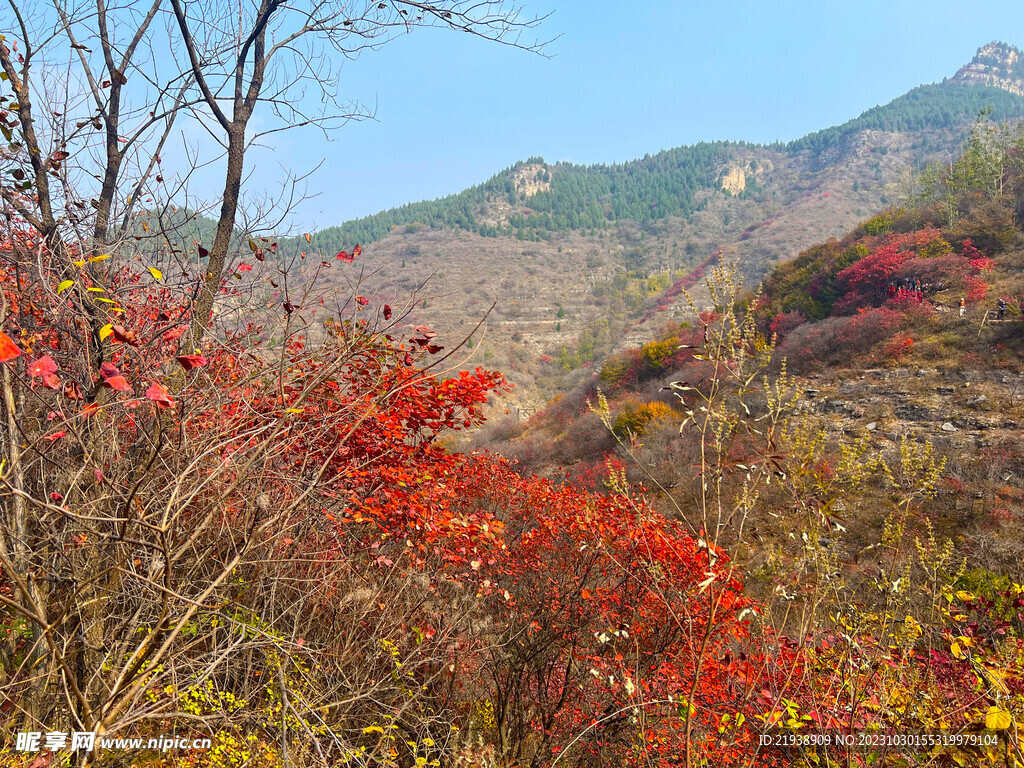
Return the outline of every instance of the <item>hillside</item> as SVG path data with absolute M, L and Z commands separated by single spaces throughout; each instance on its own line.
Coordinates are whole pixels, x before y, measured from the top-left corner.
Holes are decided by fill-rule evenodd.
M 924 86 L 844 124 L 781 146 L 718 142 L 667 150 L 632 162 L 607 166 L 550 165 L 535 157 L 502 172 L 484 184 L 440 200 L 411 204 L 313 234 L 312 245 L 326 258 L 362 242 L 363 291 L 390 300 L 416 293 L 414 322 L 432 325 L 449 344 L 470 333 L 493 303 L 484 339 L 475 338 L 472 365 L 483 363 L 501 368 L 516 386 L 501 407 L 527 416 L 558 392 L 572 387 L 610 352 L 650 340 L 664 320 L 687 318 L 691 313 L 678 288 L 696 282 L 691 273 L 719 257 L 739 263 L 745 285 L 753 288 L 772 267 L 818 242 L 841 235 L 875 211 L 906 194 L 912 174 L 962 144 L 981 109 L 991 107 L 994 119 L 1024 116 L 1024 96 L 958 76 L 931 86 Z M 975 62 L 992 58 L 993 46 L 984 47 Z M 1016 49 L 1000 46 L 1008 60 Z
M 784 373 L 795 374 L 792 429 L 818 435 L 824 446 L 857 445 L 884 455 L 905 450 L 906 445 L 927 446 L 944 465 L 944 477 L 922 512 L 938 536 L 954 537 L 969 562 L 1007 572 L 1019 573 L 1021 514 L 1024 506 L 1024 222 L 1020 202 L 1024 197 L 1024 131 L 980 126 L 962 155 L 916 208 L 890 208 L 837 238 L 814 246 L 772 271 L 759 295 L 730 293 L 727 269 L 716 272 L 718 302 L 697 321 L 665 323 L 654 341 L 609 356 L 584 382 L 526 422 L 505 421 L 477 436 L 475 444 L 517 458 L 523 471 L 562 476 L 585 487 L 601 487 L 608 462 L 625 470 L 632 481 L 647 486 L 655 506 L 673 515 L 677 498 L 695 493 L 686 410 L 700 405 L 719 359 L 730 360 L 724 367 L 743 371 L 762 356 L 765 368 L 747 383 L 752 419 L 767 419 L 772 407 L 761 382 Z M 847 564 L 883 537 L 882 521 L 864 504 L 841 512 L 848 535 L 838 557 Z M 785 532 L 770 516 L 750 519 L 765 541 L 785 540 Z M 607 401 L 606 423 L 592 408 L 603 396 Z

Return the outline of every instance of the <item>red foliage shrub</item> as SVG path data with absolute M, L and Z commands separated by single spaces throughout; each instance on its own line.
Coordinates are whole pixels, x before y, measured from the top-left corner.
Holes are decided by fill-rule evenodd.
M 900 360 L 913 349 L 913 338 L 906 334 L 904 334 L 885 344 L 883 349 L 885 359 L 896 361 Z
M 907 292 L 892 299 L 884 303 L 883 307 L 901 313 L 907 321 L 927 321 L 935 318 L 936 313 L 934 307 L 930 301 L 911 292 Z
M 599 495 L 533 478 L 525 480 L 493 463 L 467 474 L 482 481 L 463 484 L 457 491 L 467 512 L 481 505 L 495 514 L 502 526 L 505 545 L 470 563 L 484 580 L 478 598 L 493 623 L 487 637 L 463 645 L 447 674 L 463 689 L 459 697 L 467 719 L 475 702 L 490 701 L 510 743 L 539 745 L 526 761 L 543 766 L 574 742 L 574 764 L 642 765 L 690 753 L 696 765 L 702 758 L 723 766 L 748 757 L 754 731 L 719 731 L 720 717 L 746 709 L 744 675 L 753 673 L 751 660 L 730 651 L 749 634 L 738 613 L 749 605 L 724 554 L 690 538 L 680 525 L 620 496 Z M 617 714 L 639 705 L 647 715 L 646 738 L 639 743 Z M 693 703 L 692 715 L 677 703 L 684 696 Z
M 970 275 L 964 278 L 967 289 L 966 298 L 968 302 L 974 303 L 982 301 L 985 299 L 990 286 L 977 276 Z
M 799 310 L 786 313 L 779 313 L 771 322 L 769 328 L 770 332 L 775 335 L 780 341 L 788 335 L 793 330 L 807 321 L 806 317 Z
M 880 291 L 875 293 L 869 294 L 863 293 L 856 291 L 850 291 L 837 300 L 832 307 L 832 316 L 843 316 L 852 315 L 865 308 L 873 306 L 882 295 Z
M 868 350 L 875 344 L 889 337 L 893 332 L 899 328 L 903 321 L 902 313 L 884 307 L 867 310 L 862 310 L 850 318 L 841 326 L 837 335 L 837 343 L 847 351 L 855 353 L 864 352 Z
M 855 315 L 841 318 L 830 318 L 820 322 L 798 326 L 777 348 L 777 357 L 786 357 L 794 371 L 801 371 L 819 365 L 846 362 L 857 356 L 866 354 L 877 344 L 885 341 L 900 329 L 905 320 L 905 313 L 886 307 L 862 309 Z
M 918 279 L 924 284 L 930 284 L 934 287 L 940 284 L 950 287 L 956 282 L 962 280 L 966 272 L 966 263 L 961 257 L 954 255 L 946 255 L 932 258 L 912 258 L 905 261 L 892 275 L 893 280 L 908 279 L 913 280 Z
M 899 250 L 897 243 L 889 243 L 868 256 L 837 273 L 837 283 L 851 293 L 869 295 L 883 289 L 903 262 L 910 258 L 909 253 Z
M 970 261 L 982 258 L 981 252 L 975 247 L 971 238 L 966 238 L 961 245 L 961 256 Z

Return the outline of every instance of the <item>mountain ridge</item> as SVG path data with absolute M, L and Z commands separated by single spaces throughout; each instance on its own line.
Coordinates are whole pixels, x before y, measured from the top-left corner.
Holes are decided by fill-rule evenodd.
M 520 161 L 479 184 L 448 196 L 409 203 L 328 227 L 315 234 L 313 245 L 325 252 L 380 240 L 398 227 L 413 225 L 462 229 L 488 237 L 507 236 L 534 241 L 553 231 L 606 229 L 621 220 L 648 221 L 675 215 L 692 215 L 699 204 L 696 192 L 721 186 L 723 169 L 729 167 L 731 153 L 748 148 L 809 154 L 830 163 L 836 153 L 842 154 L 851 138 L 863 130 L 908 131 L 949 128 L 976 117 L 981 110 L 989 110 L 994 121 L 1024 117 L 1024 79 L 1017 75 L 1021 54 L 1017 48 L 995 41 L 979 48 L 975 57 L 952 77 L 934 84 L 922 85 L 889 102 L 871 108 L 845 123 L 815 131 L 786 143 L 762 144 L 740 141 L 706 141 L 676 147 L 620 163 L 583 165 L 561 162 L 549 165 L 539 156 Z M 536 166 L 546 177 L 543 189 L 527 196 L 517 183 L 517 175 L 526 166 Z M 744 176 L 726 187 L 745 194 L 748 179 Z M 504 216 L 495 214 L 494 207 L 505 208 Z

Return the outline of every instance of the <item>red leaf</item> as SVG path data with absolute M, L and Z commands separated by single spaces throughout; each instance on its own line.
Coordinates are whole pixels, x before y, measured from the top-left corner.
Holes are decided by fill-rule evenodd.
M 59 431 L 45 436 L 44 439 L 50 442 L 54 442 L 59 439 L 66 435 L 66 431 Z
M 201 355 L 184 355 L 176 357 L 177 362 L 187 371 L 189 371 L 195 368 L 205 366 L 209 360 Z
M 14 359 L 22 354 L 21 350 L 7 334 L 0 332 L 0 362 L 7 362 Z
M 360 295 L 355 296 L 355 300 L 360 306 L 364 306 L 368 304 L 369 300 L 365 297 Z
M 198 251 L 200 258 L 207 258 L 209 255 L 209 251 L 202 246 L 198 246 Z
M 252 265 L 242 262 L 237 267 L 237 272 L 246 272 L 252 270 Z
M 404 365 L 408 366 L 412 366 L 413 360 L 410 353 L 406 353 L 403 360 Z
M 116 367 L 109 362 L 105 362 L 101 366 L 99 371 L 105 385 L 117 391 L 132 393 L 132 388 Z
M 357 244 L 354 248 L 352 254 L 353 258 L 357 257 L 361 255 L 362 251 L 361 245 Z
M 44 356 L 31 363 L 28 367 L 28 372 L 32 378 L 43 377 L 47 375 L 56 373 L 58 369 L 51 357 Z
M 385 304 L 383 307 L 383 313 L 385 320 L 390 320 L 392 316 L 392 310 L 389 305 Z
M 418 333 L 426 333 L 430 331 L 429 327 L 420 325 L 422 326 L 417 326 L 414 330 Z
M 337 254 L 336 258 L 346 263 L 352 263 L 356 257 L 354 255 L 350 255 L 347 251 L 342 250 Z
M 59 502 L 63 500 L 63 495 L 57 492 L 51 492 L 49 495 L 50 500 L 54 502 Z
M 60 379 L 56 374 L 58 368 L 54 361 L 49 356 L 45 356 L 35 361 L 28 366 L 28 372 L 32 378 L 41 377 L 45 386 L 51 389 L 59 389 L 61 385 Z
M 155 382 L 145 391 L 145 397 L 154 402 L 160 407 L 170 408 L 174 406 L 174 402 L 165 386 Z
M 132 331 L 127 330 L 122 326 L 116 325 L 111 328 L 113 337 L 120 343 L 126 343 L 133 346 L 137 346 L 138 342 L 136 334 Z
M 100 405 L 94 402 L 88 404 L 82 409 L 81 414 L 85 419 L 93 415 L 100 410 Z

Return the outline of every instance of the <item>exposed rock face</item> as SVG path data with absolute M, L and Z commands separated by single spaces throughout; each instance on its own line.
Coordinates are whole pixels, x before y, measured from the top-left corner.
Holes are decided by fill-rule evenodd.
M 721 180 L 721 185 L 722 189 L 733 194 L 738 194 L 744 191 L 746 184 L 746 174 L 744 169 L 737 165 L 731 165 L 725 171 Z
M 524 164 L 514 174 L 514 178 L 517 192 L 524 194 L 527 199 L 540 192 L 550 190 L 550 183 L 546 168 L 539 164 Z
M 952 79 L 955 82 L 961 82 L 973 85 L 984 85 L 996 87 L 1018 95 L 1024 95 L 1024 66 L 1021 59 L 1021 52 L 1014 47 L 1000 42 L 992 42 L 980 48 L 972 61 L 960 69 Z

